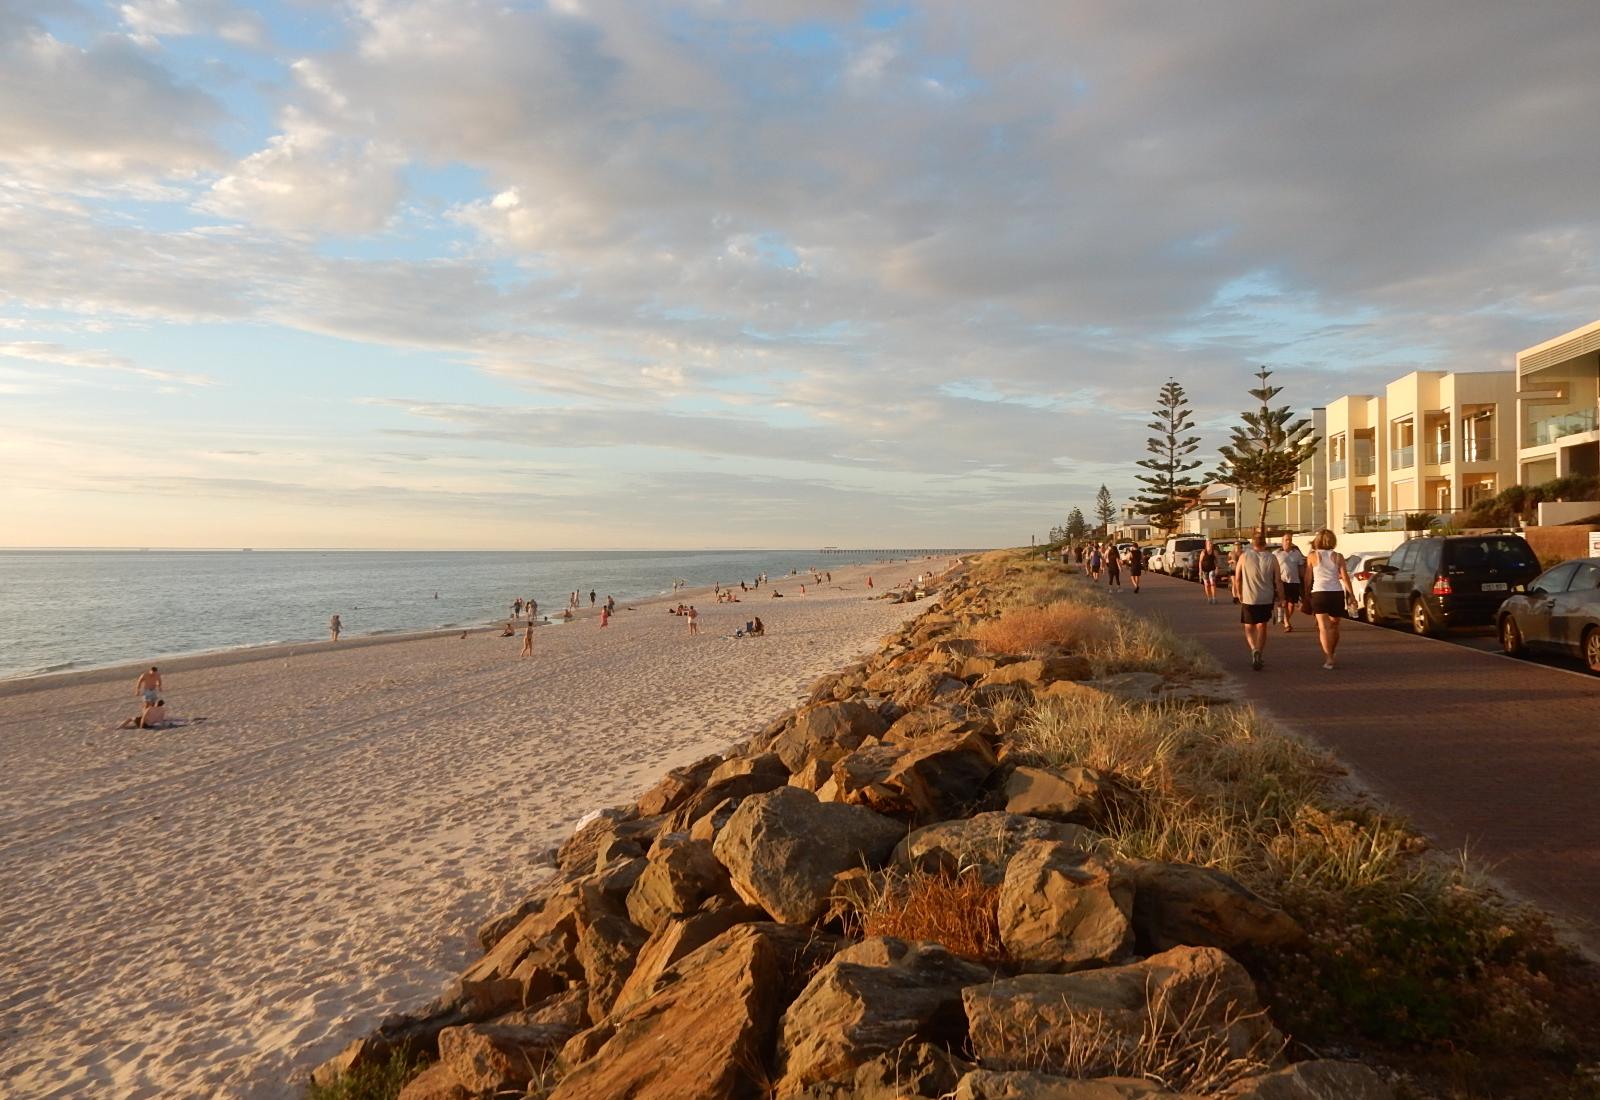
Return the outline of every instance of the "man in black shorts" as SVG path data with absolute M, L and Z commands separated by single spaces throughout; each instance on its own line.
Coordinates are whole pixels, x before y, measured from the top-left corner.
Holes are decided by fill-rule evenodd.
M 1259 672 L 1264 664 L 1263 652 L 1268 628 L 1275 605 L 1282 595 L 1282 585 L 1278 560 L 1267 550 L 1264 536 L 1259 531 L 1252 537 L 1250 545 L 1239 553 L 1231 581 L 1232 594 L 1239 601 L 1246 640 L 1251 652 L 1251 666 Z
M 1306 561 L 1305 557 L 1294 543 L 1291 534 L 1285 533 L 1282 537 L 1281 548 L 1274 552 L 1274 556 L 1279 564 L 1283 595 L 1281 607 L 1282 625 L 1285 632 L 1293 632 L 1292 617 L 1302 601 L 1302 579 Z

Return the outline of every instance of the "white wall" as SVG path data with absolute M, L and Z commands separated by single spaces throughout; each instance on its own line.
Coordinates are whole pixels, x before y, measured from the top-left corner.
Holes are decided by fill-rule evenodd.
M 1537 524 L 1541 526 L 1549 526 L 1582 520 L 1593 515 L 1600 514 L 1600 500 L 1587 502 L 1543 502 L 1538 505 Z

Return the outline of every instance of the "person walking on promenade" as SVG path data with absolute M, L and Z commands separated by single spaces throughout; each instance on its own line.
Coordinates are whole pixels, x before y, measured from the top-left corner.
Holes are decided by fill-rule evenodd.
M 1216 604 L 1216 588 L 1218 565 L 1218 553 L 1209 537 L 1196 558 L 1196 567 L 1203 586 L 1203 591 L 1208 603 Z
M 1145 570 L 1145 562 L 1142 550 L 1137 544 L 1132 550 L 1128 564 L 1128 572 L 1134 594 L 1139 594 L 1142 575 Z
M 1282 546 L 1274 554 L 1279 564 L 1284 596 L 1281 604 L 1282 626 L 1285 633 L 1293 631 L 1292 618 L 1302 599 L 1302 580 L 1306 564 L 1305 557 L 1294 543 L 1291 534 L 1285 533 L 1282 537 Z
M 1103 561 L 1099 544 L 1094 542 L 1091 546 L 1088 556 L 1088 569 L 1093 582 L 1098 583 Z
M 1309 610 L 1315 616 L 1321 647 L 1325 657 L 1324 670 L 1333 670 L 1336 666 L 1335 656 L 1340 636 L 1340 619 L 1344 617 L 1347 601 L 1353 601 L 1353 589 L 1344 556 L 1335 551 L 1336 537 L 1330 529 L 1323 528 L 1315 537 L 1304 567 L 1304 585 L 1308 594 Z
M 1113 544 L 1109 544 L 1105 557 L 1108 591 L 1114 590 L 1120 593 L 1121 589 L 1121 572 L 1118 548 Z
M 689 635 L 693 636 L 698 634 L 698 613 L 694 605 L 690 605 L 686 613 Z
M 329 626 L 331 641 L 335 643 L 339 640 L 339 637 L 342 630 L 342 624 L 339 614 L 335 613 L 330 617 Z
M 533 657 L 533 639 L 534 619 L 530 613 L 524 632 L 519 659 Z
M 1282 583 L 1278 561 L 1267 550 L 1264 536 L 1259 531 L 1252 537 L 1249 547 L 1240 550 L 1231 581 L 1232 593 L 1240 604 L 1242 622 L 1247 643 L 1251 651 L 1252 670 L 1261 671 L 1264 664 L 1264 648 L 1269 624 L 1276 604 L 1281 595 Z
M 141 673 L 136 682 L 136 693 L 141 697 L 142 705 L 147 706 L 154 705 L 160 696 L 162 685 L 162 678 L 157 666 L 152 666 L 145 672 Z

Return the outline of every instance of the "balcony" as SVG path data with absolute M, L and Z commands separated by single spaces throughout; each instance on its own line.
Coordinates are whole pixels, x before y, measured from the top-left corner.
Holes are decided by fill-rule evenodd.
M 1459 460 L 1465 462 L 1477 462 L 1492 461 L 1494 457 L 1494 447 L 1491 439 L 1482 439 L 1478 440 L 1469 440 L 1464 443 Z
M 1466 520 L 1466 513 L 1458 511 L 1432 512 L 1424 510 L 1361 513 L 1346 515 L 1344 523 L 1344 533 L 1380 532 L 1388 531 L 1417 533 L 1462 526 Z
M 1375 455 L 1357 455 L 1354 461 L 1353 472 L 1355 477 L 1366 477 L 1375 475 Z
M 1410 446 L 1394 448 L 1391 451 L 1391 468 L 1396 470 L 1410 468 L 1415 465 L 1415 446 Z
M 1596 430 L 1597 414 L 1594 408 L 1528 421 L 1530 446 L 1540 446 L 1552 443 L 1563 437 Z
M 1452 446 L 1450 441 L 1446 440 L 1430 445 L 1427 452 L 1427 463 L 1435 465 L 1443 464 L 1451 462 Z
M 1329 476 L 1330 480 L 1337 480 L 1344 479 L 1347 475 L 1347 463 L 1343 460 L 1337 460 L 1329 462 Z

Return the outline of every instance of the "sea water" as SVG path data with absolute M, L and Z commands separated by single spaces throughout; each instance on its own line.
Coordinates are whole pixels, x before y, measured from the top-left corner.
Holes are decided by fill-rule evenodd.
M 610 594 L 621 604 L 670 592 L 676 578 L 695 586 L 748 582 L 764 571 L 776 580 L 794 571 L 824 570 L 880 558 L 881 551 L 820 553 L 816 550 L 451 552 L 318 551 L 0 550 L 0 679 L 258 645 L 326 638 L 329 616 L 338 613 L 347 636 L 473 626 L 508 617 L 515 597 L 538 599 L 541 615 L 559 613 L 575 589 L 587 608 L 591 589 L 602 603 Z

